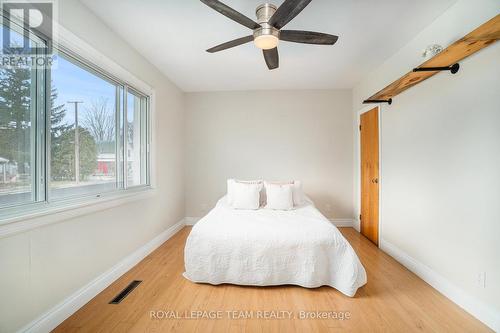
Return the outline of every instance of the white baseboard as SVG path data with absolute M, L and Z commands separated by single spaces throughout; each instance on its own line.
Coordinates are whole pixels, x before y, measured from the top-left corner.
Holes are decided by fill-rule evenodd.
M 354 221 L 351 219 L 329 219 L 329 221 L 337 227 L 354 227 Z
M 196 224 L 201 218 L 199 217 L 185 217 L 184 219 L 185 225 L 190 226 L 192 226 Z
M 500 333 L 500 312 L 485 304 L 481 301 L 460 289 L 448 280 L 427 266 L 413 258 L 403 251 L 384 239 L 380 239 L 380 248 L 399 262 L 445 296 L 495 331 Z
M 356 231 L 361 232 L 360 225 L 360 221 L 358 219 L 354 219 L 356 220 L 353 220 L 353 227 Z
M 136 265 L 149 254 L 174 235 L 185 225 L 185 220 L 181 221 L 172 226 L 135 251 L 108 270 L 77 291 L 45 313 L 40 316 L 21 329 L 20 332 L 49 332 L 55 328 L 61 323 L 112 283 L 129 270 Z
M 351 219 L 329 219 L 329 221 L 337 227 L 354 227 L 354 221 Z M 184 220 L 186 225 L 194 225 L 202 218 L 198 217 L 186 217 Z

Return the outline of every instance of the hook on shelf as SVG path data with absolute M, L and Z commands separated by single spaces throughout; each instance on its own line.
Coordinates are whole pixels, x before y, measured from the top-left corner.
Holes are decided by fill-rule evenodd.
M 367 100 L 363 101 L 364 104 L 375 103 L 388 103 L 390 106 L 392 103 L 392 98 L 387 99 L 389 100 Z
M 449 70 L 452 74 L 456 74 L 458 72 L 460 67 L 458 63 L 456 63 L 450 66 L 438 67 L 423 67 L 415 68 L 414 67 L 413 72 L 432 71 L 442 71 Z

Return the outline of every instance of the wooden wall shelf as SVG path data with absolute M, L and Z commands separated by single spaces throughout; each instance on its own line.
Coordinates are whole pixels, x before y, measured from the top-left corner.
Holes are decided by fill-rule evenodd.
M 442 70 L 451 70 L 451 66 L 456 65 L 457 67 L 459 61 L 484 48 L 500 39 L 500 14 L 499 14 L 452 44 L 435 56 L 422 64 L 415 69 L 400 78 L 367 99 L 363 103 L 369 103 L 392 102 L 392 98 L 409 88 L 427 79 Z M 446 67 L 436 70 L 427 70 L 430 67 Z M 424 71 L 418 71 L 418 69 L 427 69 Z M 455 67 L 456 71 L 459 68 Z

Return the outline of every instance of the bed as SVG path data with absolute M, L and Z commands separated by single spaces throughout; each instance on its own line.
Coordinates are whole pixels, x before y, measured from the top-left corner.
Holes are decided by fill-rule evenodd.
M 366 272 L 354 250 L 337 228 L 320 213 L 309 199 L 303 204 L 290 211 L 279 211 L 267 209 L 249 210 L 237 210 L 228 205 L 226 197 L 223 197 L 211 211 L 194 226 L 187 240 L 185 248 L 185 268 L 184 277 L 196 283 L 249 285 L 253 286 L 296 285 L 308 288 L 315 288 L 325 285 L 333 287 L 349 297 L 353 297 L 358 289 L 367 282 Z

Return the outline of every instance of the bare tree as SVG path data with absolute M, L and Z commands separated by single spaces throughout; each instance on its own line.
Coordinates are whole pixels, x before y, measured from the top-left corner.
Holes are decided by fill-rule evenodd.
M 115 140 L 115 113 L 113 109 L 108 107 L 108 99 L 101 96 L 100 98 L 92 101 L 88 107 L 85 107 L 85 112 L 82 118 L 82 125 L 90 132 L 97 142 L 109 142 Z

